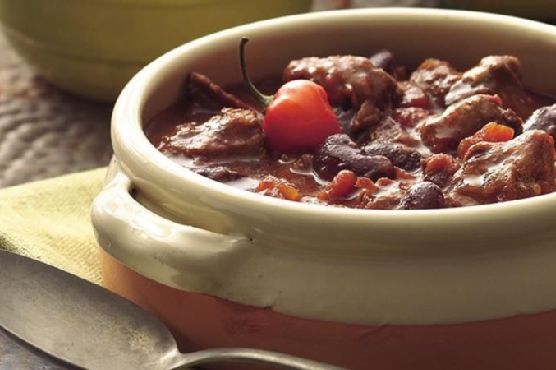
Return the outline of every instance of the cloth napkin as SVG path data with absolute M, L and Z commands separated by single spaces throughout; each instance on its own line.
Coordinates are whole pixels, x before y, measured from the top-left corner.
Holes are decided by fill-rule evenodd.
M 100 283 L 101 279 L 98 258 L 98 249 L 90 220 L 90 210 L 93 199 L 100 192 L 106 169 L 103 168 L 7 188 L 0 190 L 0 248 L 36 259 L 79 276 L 95 283 Z

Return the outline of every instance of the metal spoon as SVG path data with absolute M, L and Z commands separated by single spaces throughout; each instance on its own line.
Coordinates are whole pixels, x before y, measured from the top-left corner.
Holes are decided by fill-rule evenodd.
M 253 349 L 213 349 L 183 354 L 178 351 L 174 338 L 162 323 L 134 304 L 100 287 L 75 276 L 40 262 L 0 250 L 0 325 L 21 339 L 55 357 L 77 366 L 89 369 L 135 369 L 166 370 L 209 363 L 244 362 L 284 369 L 313 370 L 340 370 L 341 368 L 283 354 Z

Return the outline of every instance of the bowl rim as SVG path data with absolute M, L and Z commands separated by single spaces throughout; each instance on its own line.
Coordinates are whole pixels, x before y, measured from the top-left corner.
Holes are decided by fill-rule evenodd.
M 448 18 L 471 20 L 479 20 L 486 23 L 510 25 L 525 30 L 540 31 L 556 38 L 556 27 L 534 21 L 511 16 L 480 12 L 438 9 L 396 8 L 372 8 L 308 13 L 299 15 L 294 15 L 261 21 L 224 30 L 189 42 L 166 53 L 149 64 L 131 79 L 120 95 L 113 111 L 112 126 L 112 137 L 113 147 L 116 157 L 120 159 L 124 172 L 160 183 L 178 184 L 190 191 L 203 191 L 208 196 L 213 197 L 218 201 L 230 201 L 258 212 L 267 209 L 276 214 L 287 215 L 298 214 L 306 219 L 317 218 L 321 221 L 338 221 L 363 225 L 372 216 L 384 223 L 413 222 L 434 222 L 438 224 L 452 224 L 463 218 L 473 217 L 474 222 L 485 222 L 501 214 L 517 216 L 535 214 L 537 209 L 556 208 L 556 192 L 540 196 L 491 204 L 427 210 L 375 210 L 346 208 L 289 201 L 263 196 L 203 177 L 176 163 L 157 150 L 149 141 L 144 133 L 141 119 L 143 106 L 147 100 L 148 92 L 153 90 L 161 72 L 186 53 L 226 37 L 240 37 L 250 31 L 264 30 L 271 31 L 287 24 L 314 22 L 346 20 L 352 17 L 395 17 L 408 19 L 413 17 L 433 19 Z M 148 157 L 148 166 L 144 159 Z

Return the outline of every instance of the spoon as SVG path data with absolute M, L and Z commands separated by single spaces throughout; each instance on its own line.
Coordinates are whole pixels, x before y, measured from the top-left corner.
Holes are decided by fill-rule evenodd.
M 342 368 L 284 354 L 254 349 L 236 348 L 209 349 L 191 353 L 180 353 L 173 337 L 163 324 L 141 308 L 119 296 L 76 276 L 29 258 L 0 250 L 0 326 L 26 342 L 59 359 L 80 367 L 94 370 L 127 369 L 167 370 L 211 363 L 242 362 L 268 366 L 279 369 L 316 370 L 341 370 Z

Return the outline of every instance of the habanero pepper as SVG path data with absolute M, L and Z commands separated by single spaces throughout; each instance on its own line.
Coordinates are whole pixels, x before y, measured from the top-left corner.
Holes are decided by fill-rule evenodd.
M 315 151 L 328 137 L 341 131 L 338 120 L 328 101 L 328 96 L 323 87 L 309 80 L 291 80 L 280 87 L 274 96 L 268 96 L 261 93 L 248 78 L 246 69 L 245 56 L 245 46 L 249 39 L 243 37 L 240 44 L 240 55 L 241 69 L 244 81 L 252 94 L 254 95 L 264 108 L 264 117 L 262 128 L 268 148 L 276 152 L 288 154 L 310 153 Z

